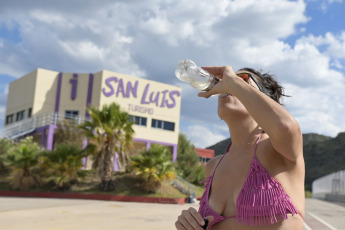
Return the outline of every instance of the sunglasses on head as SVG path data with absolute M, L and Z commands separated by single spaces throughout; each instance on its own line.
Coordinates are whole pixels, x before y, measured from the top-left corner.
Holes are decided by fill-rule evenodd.
M 252 79 L 262 93 L 263 91 L 263 89 L 262 88 L 257 81 L 252 75 L 253 74 L 247 73 L 240 73 L 236 74 L 236 75 L 241 78 L 248 83 L 250 77 Z

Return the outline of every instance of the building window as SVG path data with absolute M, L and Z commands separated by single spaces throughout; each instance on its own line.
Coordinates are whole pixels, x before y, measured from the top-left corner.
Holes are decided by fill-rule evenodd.
M 24 110 L 17 112 L 16 117 L 16 121 L 19 121 L 24 119 L 25 117 L 25 110 Z
M 199 162 L 207 163 L 210 159 L 210 158 L 203 157 L 199 157 Z
M 131 116 L 130 120 L 133 122 L 134 122 L 135 125 L 143 126 L 147 126 L 147 118 L 138 116 Z
M 13 123 L 13 120 L 14 114 L 9 114 L 11 115 L 7 115 L 6 118 L 6 125 L 9 124 Z
M 152 122 L 151 127 L 154 128 L 162 129 L 172 131 L 174 131 L 175 127 L 175 123 L 171 122 L 165 121 L 154 119 L 152 119 Z
M 31 118 L 32 114 L 32 108 L 29 108 L 28 111 L 28 118 Z
M 66 110 L 65 113 L 65 118 L 68 119 L 73 119 L 78 118 L 79 114 L 79 111 Z

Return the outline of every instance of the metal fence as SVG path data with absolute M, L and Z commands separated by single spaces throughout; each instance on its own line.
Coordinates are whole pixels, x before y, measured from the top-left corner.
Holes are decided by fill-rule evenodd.
M 195 197 L 196 195 L 196 187 L 192 184 L 185 180 L 181 177 L 177 175 L 175 175 L 176 177 L 176 179 L 171 181 L 171 184 L 178 190 L 182 193 L 188 196 L 192 196 Z
M 56 125 L 66 119 L 73 120 L 78 124 L 80 124 L 86 120 L 88 120 L 83 117 L 77 116 L 66 116 L 65 114 L 53 113 L 46 113 L 48 114 L 37 115 L 27 119 L 10 124 L 5 126 L 3 130 L 1 132 L 1 136 L 4 138 L 9 138 L 13 139 L 24 135 L 33 132 L 36 128 L 43 127 L 49 125 Z

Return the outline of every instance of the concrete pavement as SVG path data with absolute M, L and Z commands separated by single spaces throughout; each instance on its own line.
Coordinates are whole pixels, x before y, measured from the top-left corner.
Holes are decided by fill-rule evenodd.
M 105 230 L 132 230 L 136 229 L 145 230 L 175 230 L 174 225 L 176 218 L 182 210 L 192 206 L 197 208 L 199 204 L 186 204 L 182 205 L 170 204 L 137 203 L 127 202 L 101 201 L 42 198 L 20 198 L 0 197 L 0 230 L 7 230 L 96 230 L 100 229 Z M 311 199 L 307 199 L 307 206 L 305 230 L 338 229 L 345 229 L 345 207 L 322 201 Z
M 183 209 L 190 207 L 190 204 L 179 205 L 175 204 L 163 204 L 141 203 L 123 202 L 103 201 L 83 200 L 32 198 L 8 198 L 0 197 L 0 229 L 3 230 L 89 230 L 118 230 L 122 229 L 129 230 L 139 229 L 162 230 L 173 230 L 176 218 Z M 197 207 L 199 205 L 195 204 L 193 206 Z

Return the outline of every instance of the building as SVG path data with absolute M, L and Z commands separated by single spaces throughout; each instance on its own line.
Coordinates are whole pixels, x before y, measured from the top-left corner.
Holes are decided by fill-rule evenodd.
M 39 68 L 32 72 L 10 83 L 6 111 L 6 115 L 3 136 L 12 139 L 34 134 L 39 135 L 42 146 L 49 150 L 53 149 L 54 141 L 54 131 L 57 127 L 57 123 L 64 119 L 76 119 L 79 123 L 90 118 L 86 108 L 91 106 L 101 108 L 104 104 L 117 103 L 122 109 L 130 114 L 135 122 L 134 151 L 138 151 L 144 148 L 149 148 L 152 143 L 157 143 L 172 147 L 174 162 L 177 156 L 177 149 L 181 101 L 181 88 L 175 86 L 104 70 L 96 73 L 62 73 Z
M 202 164 L 206 164 L 210 159 L 214 158 L 215 152 L 213 149 L 207 149 L 195 148 L 195 150 L 199 157 L 199 162 L 204 163 Z

